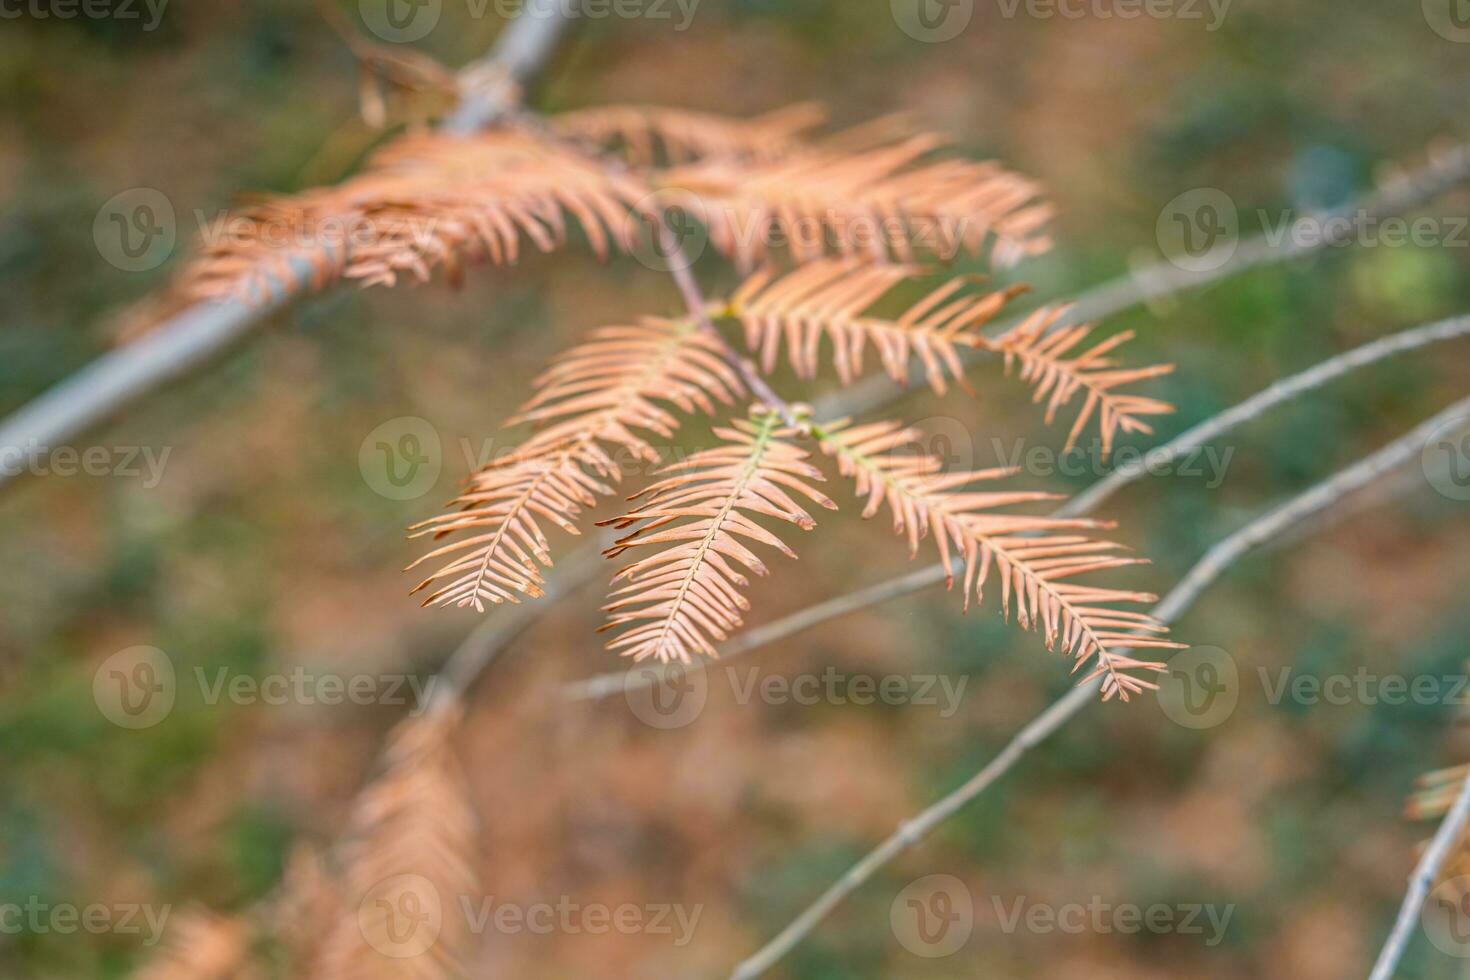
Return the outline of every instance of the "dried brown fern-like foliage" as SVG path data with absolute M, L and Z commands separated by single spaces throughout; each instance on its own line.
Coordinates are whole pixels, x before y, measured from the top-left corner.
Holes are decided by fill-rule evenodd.
M 983 347 L 1004 355 L 1007 371 L 1017 361 L 1021 379 L 1035 386 L 1034 401 L 1047 400 L 1046 419 L 1050 424 L 1058 411 L 1069 403 L 1079 391 L 1086 392 L 1083 405 L 1068 436 L 1065 451 L 1070 451 L 1094 414 L 1098 416 L 1104 455 L 1110 452 L 1116 433 L 1152 433 L 1153 427 L 1142 421 L 1142 417 L 1173 413 L 1173 406 L 1163 401 L 1116 390 L 1123 386 L 1171 373 L 1174 365 L 1160 364 L 1134 368 L 1120 367 L 1108 354 L 1133 337 L 1132 331 L 1120 332 L 1080 352 L 1075 350 L 1092 333 L 1092 325 L 1055 326 L 1068 310 L 1064 307 L 1039 310 L 999 337 L 985 341 Z
M 809 484 L 824 477 L 806 461 L 809 454 L 785 441 L 795 434 L 768 409 L 714 431 L 724 444 L 697 453 L 666 470 L 667 477 L 629 499 L 644 501 L 624 516 L 604 522 L 622 529 L 637 526 L 605 553 L 611 559 L 633 549 L 657 546 L 658 550 L 622 568 L 612 581 L 626 583 L 613 591 L 605 610 L 611 615 L 603 630 L 629 626 L 607 646 L 635 659 L 688 662 L 696 653 L 716 657 L 715 644 L 740 625 L 748 602 L 738 590 L 748 582 L 740 567 L 763 576 L 768 568 L 740 539 L 770 545 L 793 559 L 796 554 L 775 535 L 750 518 L 750 514 L 770 516 L 810 531 L 814 521 L 788 490 L 832 510 L 836 505 Z
M 778 159 L 802 149 L 802 135 L 824 120 L 825 110 L 813 103 L 800 103 L 745 120 L 711 113 L 654 106 L 630 105 L 600 106 L 560 113 L 548 120 L 551 130 L 561 136 L 595 144 L 619 152 L 634 167 L 648 167 L 663 163 L 679 164 L 710 157 L 738 161 L 762 161 Z
M 1118 390 L 1125 386 L 1164 375 L 1174 370 L 1170 364 L 1123 368 L 1109 355 L 1133 336 L 1130 331 L 1117 334 L 1074 354 L 1093 329 L 1091 325 L 1056 327 L 1066 308 L 1042 308 L 995 339 L 980 332 L 1023 287 L 966 295 L 967 278 L 952 278 L 896 317 L 875 316 L 867 312 L 892 288 L 923 271 L 913 266 L 825 261 L 801 267 L 783 276 L 764 270 L 747 279 L 719 312 L 741 321 L 749 348 L 758 353 L 763 371 L 772 371 L 783 353 L 800 378 L 816 375 L 823 339 L 831 341 L 833 362 L 840 380 L 849 384 L 862 374 L 864 352 L 869 341 L 877 349 L 884 371 L 896 381 L 907 381 L 910 357 L 918 356 L 930 385 L 942 395 L 950 377 L 964 384 L 959 348 L 986 350 L 1004 355 L 1007 371 L 1018 361 L 1020 378 L 1035 387 L 1035 401 L 1047 400 L 1046 422 L 1085 391 L 1084 403 L 1072 426 L 1067 445 L 1069 451 L 1094 417 L 1099 419 L 1103 451 L 1110 452 L 1116 433 L 1153 432 L 1142 418 L 1174 411 L 1166 402 Z
M 920 249 L 947 259 L 962 250 L 978 256 L 989 252 L 994 264 L 1007 265 L 1049 249 L 1050 241 L 1042 229 L 1052 214 L 1035 183 L 992 162 L 926 158 L 941 141 L 932 136 L 915 136 L 894 144 L 853 151 L 826 146 L 764 162 L 713 159 L 657 173 L 650 179 L 668 191 L 686 195 L 688 208 L 708 227 L 712 243 L 746 272 L 765 261 L 773 242 L 784 241 L 797 262 L 817 261 L 833 251 L 878 262 L 907 261 Z
M 343 896 L 339 885 L 321 854 L 310 846 L 298 845 L 288 857 L 278 894 L 265 910 L 273 937 L 279 946 L 290 976 L 309 977 L 312 966 L 318 963 L 333 927 L 341 918 L 344 906 Z
M 476 822 L 462 773 L 449 743 L 458 712 L 446 710 L 405 721 L 391 738 L 385 772 L 362 792 L 352 815 L 351 843 L 344 851 L 344 906 L 326 939 L 313 977 L 319 980 L 442 980 L 463 975 L 463 961 L 471 935 L 459 900 L 474 893 L 477 883 L 469 860 L 476 846 Z
M 934 290 L 896 319 L 865 315 L 891 288 L 923 271 L 909 265 L 864 265 L 848 261 L 823 261 L 804 266 L 781 277 L 769 269 L 752 275 L 731 297 L 723 313 L 742 322 L 748 347 L 759 355 L 763 371 L 774 370 L 784 345 L 787 359 L 800 378 L 815 377 L 823 338 L 831 341 L 833 362 L 840 380 L 850 384 L 862 374 L 865 349 L 870 342 L 877 351 L 885 372 L 896 381 L 907 381 L 910 357 L 919 357 L 930 385 L 940 394 L 946 392 L 948 377 L 963 382 L 963 367 L 956 348 L 985 346 L 985 339 L 977 333 L 1023 287 L 952 299 L 967 283 L 959 277 Z
M 251 928 L 244 919 L 218 915 L 202 910 L 188 910 L 174 918 L 167 944 L 157 956 L 135 975 L 135 980 L 261 980 L 265 976 L 251 960 Z
M 1056 498 L 1053 494 L 1025 491 L 978 491 L 971 487 L 1014 474 L 1014 468 L 944 473 L 938 458 L 909 450 L 918 444 L 922 434 L 899 423 L 882 422 L 858 427 L 827 426 L 815 431 L 826 453 L 835 458 L 843 475 L 854 479 L 858 495 L 868 497 L 863 516 L 869 518 L 885 505 L 892 511 L 895 531 L 908 540 L 911 556 L 916 555 L 921 541 L 931 533 L 942 562 L 951 570 L 953 557 L 963 558 L 965 606 L 973 593 L 978 602 L 993 566 L 1000 582 L 1002 612 L 1008 617 L 1013 610 L 1019 626 L 1042 633 L 1047 646 L 1076 659 L 1074 670 L 1094 658 L 1097 664 L 1088 678 L 1101 677 L 1103 697 L 1127 700 L 1131 694 L 1157 686 L 1129 671 L 1160 671 L 1164 667 L 1115 652 L 1114 648 L 1178 648 L 1182 645 L 1161 638 L 1167 629 L 1146 613 L 1112 608 L 1117 605 L 1153 602 L 1157 598 L 1146 593 L 1079 584 L 1072 580 L 1081 575 L 1141 562 L 1118 554 L 1119 545 L 1072 532 L 1110 526 L 1094 520 L 996 513 L 997 508 Z
M 743 391 L 740 377 L 722 360 L 720 344 L 691 321 L 647 318 L 636 326 L 607 327 L 594 333 L 591 340 L 567 352 L 534 382 L 538 392 L 509 423 L 533 422 L 546 426 L 511 454 L 484 467 L 471 477 L 469 489 L 452 503 L 460 509 L 415 526 L 413 534 L 439 536 L 470 530 L 481 531 L 423 556 L 413 564 L 454 556 L 414 591 L 446 581 L 424 603 L 473 606 L 517 600 L 516 593 L 539 596 L 542 579 L 537 563 L 552 564 L 543 520 L 577 535 L 575 518 L 620 480 L 628 461 L 659 462 L 660 454 L 640 431 L 668 438 L 681 423 L 660 401 L 687 413 L 713 413 L 716 401 L 729 405 Z
M 264 299 L 274 279 L 299 262 L 309 268 L 316 289 L 340 277 L 390 286 L 403 274 L 424 282 L 441 265 L 456 280 L 464 264 L 481 260 L 503 265 L 517 261 L 523 237 L 545 252 L 565 241 L 569 215 L 575 218 L 599 257 L 613 248 L 628 249 L 637 227 L 628 214 L 639 209 L 648 190 L 633 178 L 614 173 L 552 143 L 509 129 L 466 138 L 426 133 L 399 137 L 377 153 L 363 173 L 339 185 L 267 200 L 219 222 L 206 235 L 200 255 L 184 270 L 183 290 L 189 297 Z

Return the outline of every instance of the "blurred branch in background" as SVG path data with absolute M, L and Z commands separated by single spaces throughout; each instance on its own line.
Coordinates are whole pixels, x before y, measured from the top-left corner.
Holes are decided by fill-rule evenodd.
M 1210 270 L 1191 271 L 1166 262 L 1156 263 L 1082 292 L 1053 329 L 1098 320 L 1145 303 L 1223 281 L 1260 266 L 1280 263 L 1354 240 L 1358 230 L 1385 216 L 1399 214 L 1432 200 L 1470 178 L 1470 146 L 1458 145 L 1434 152 L 1425 168 L 1391 178 L 1381 189 L 1333 209 L 1300 218 L 1299 226 L 1323 229 L 1321 236 L 1285 235 L 1279 242 L 1264 234 L 1241 244 L 1228 261 Z M 817 406 L 821 415 L 860 414 L 901 397 L 907 390 L 881 375 L 874 375 Z M 1025 317 L 1019 316 L 999 321 L 989 332 L 996 336 L 1014 327 Z M 984 357 L 986 351 L 962 351 L 967 362 Z M 910 385 L 920 384 L 923 376 L 916 370 L 910 375 Z
M 1336 356 L 1302 372 L 1280 380 L 1237 405 L 1198 424 L 1134 462 L 1120 467 L 1058 509 L 1055 516 L 1072 517 L 1090 513 L 1123 487 L 1183 457 L 1283 403 L 1314 390 L 1342 376 L 1390 356 L 1470 334 L 1470 315 L 1431 323 L 1382 338 Z M 944 581 L 947 571 L 942 563 L 825 601 L 735 637 L 721 652 L 724 659 L 744 654 L 821 623 L 894 599 Z M 658 676 L 649 670 L 631 677 L 617 670 L 565 686 L 560 694 L 570 700 L 598 699 L 657 682 Z M 682 669 L 704 670 L 704 661 Z
M 1414 460 L 1433 437 L 1470 425 L 1470 399 L 1464 399 L 1426 421 L 1412 431 L 1261 516 L 1214 545 L 1153 610 L 1155 619 L 1170 625 L 1236 561 L 1307 519 L 1321 514 L 1388 473 Z M 844 899 L 900 853 L 922 840 L 936 827 L 983 792 L 1018 763 L 1023 756 L 1096 699 L 1096 680 L 1071 690 L 1021 730 L 994 759 L 967 782 L 907 822 L 850 869 L 774 939 L 736 967 L 730 980 L 746 980 L 761 975 L 805 937 Z M 1421 889 L 1430 854 L 1425 854 L 1404 909 L 1417 902 L 1407 914 L 1410 927 L 1424 898 Z M 1457 813 L 1448 816 L 1434 844 L 1449 833 L 1455 836 L 1469 813 Z M 1470 785 L 1461 801 L 1470 812 Z M 1407 931 L 1402 912 L 1398 926 Z M 1374 980 L 1387 975 L 1374 972 Z
M 1454 802 L 1415 869 L 1393 928 L 1372 970 L 1369 980 L 1389 980 L 1394 975 L 1428 896 L 1438 878 L 1441 866 L 1460 842 L 1470 814 L 1470 775 L 1467 775 Z
M 255 303 L 239 299 L 199 302 L 174 315 L 141 338 L 109 352 L 45 392 L 0 424 L 0 453 L 20 460 L 53 447 L 103 422 L 134 401 L 195 370 L 311 288 L 315 264 L 310 258 L 297 256 L 291 261 L 289 274 L 269 278 L 271 289 Z M 503 30 L 486 58 L 460 72 L 466 84 L 459 107 L 443 122 L 444 131 L 461 135 L 475 132 L 516 108 L 523 89 L 537 77 L 570 24 L 563 4 L 531 4 Z M 15 474 L 8 468 L 0 472 L 0 487 Z
M 191 306 L 132 343 L 112 351 L 47 391 L 0 423 L 0 455 L 21 458 L 63 442 L 108 420 L 123 407 L 200 367 L 269 316 L 305 292 L 311 281 L 311 262 L 297 258 L 287 276 L 258 303 L 212 302 Z M 1309 240 L 1290 235 L 1275 245 L 1263 235 L 1240 246 L 1230 261 L 1208 272 L 1190 272 L 1162 262 L 1083 292 L 1058 326 L 1098 319 L 1151 300 L 1221 281 L 1260 265 L 1285 261 L 1349 239 L 1362 223 L 1427 202 L 1470 177 L 1470 147 L 1459 146 L 1437 153 L 1426 168 L 1393 179 L 1384 188 L 1329 212 L 1301 219 L 1336 231 Z M 532 5 L 505 29 L 490 56 L 460 73 L 471 82 L 459 109 L 444 122 L 445 130 L 457 133 L 474 132 L 515 108 L 520 88 L 535 78 L 567 26 L 556 5 Z M 904 389 L 878 374 L 817 405 L 817 415 L 824 418 L 864 412 L 903 395 Z M 0 489 L 28 467 L 0 471 Z M 1001 332 L 1019 322 L 1007 320 L 995 328 Z

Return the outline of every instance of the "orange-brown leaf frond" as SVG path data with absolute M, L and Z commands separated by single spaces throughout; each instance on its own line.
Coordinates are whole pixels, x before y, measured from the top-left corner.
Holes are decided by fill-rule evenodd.
M 217 915 L 201 909 L 182 912 L 169 923 L 169 938 L 161 951 L 135 975 L 135 980 L 248 980 L 264 976 L 250 960 L 250 926 L 243 919 Z
M 918 356 L 931 387 L 944 394 L 950 377 L 962 381 L 963 366 L 956 348 L 981 346 L 985 340 L 978 333 L 1022 287 L 976 295 L 959 294 L 968 281 L 959 277 L 937 288 L 896 318 L 864 315 L 882 296 L 899 283 L 923 271 L 908 265 L 864 265 L 850 261 L 830 260 L 816 262 L 779 277 L 767 269 L 749 278 L 732 296 L 724 312 L 742 322 L 749 348 L 758 354 L 764 371 L 774 370 L 784 342 L 787 359 L 800 377 L 815 376 L 822 338 L 830 339 L 836 371 L 843 383 L 851 383 L 862 373 L 863 357 L 869 341 L 877 351 L 885 372 L 896 381 L 907 381 L 910 357 Z
M 825 112 L 814 103 L 798 103 L 748 120 L 698 111 L 641 105 L 616 105 L 595 107 L 562 113 L 550 119 L 551 129 L 559 135 L 620 151 L 630 164 L 641 167 L 659 164 L 679 164 L 710 158 L 738 161 L 767 161 L 786 157 L 800 148 L 803 135 L 824 120 Z
M 291 270 L 309 271 L 315 289 L 344 276 L 367 285 L 396 283 L 401 274 L 426 282 L 441 265 L 456 282 L 466 263 L 513 264 L 518 258 L 524 237 L 545 252 L 564 243 L 570 214 L 600 257 L 613 248 L 628 250 L 638 231 L 638 222 L 629 219 L 649 190 L 631 176 L 614 173 L 552 142 L 517 131 L 501 130 L 466 138 L 431 133 L 403 136 L 378 151 L 363 173 L 339 185 L 268 200 L 214 223 L 203 235 L 201 254 L 184 270 L 183 290 L 193 298 L 241 298 L 259 302 L 269 296 L 274 282 Z
M 1173 413 L 1173 406 L 1163 401 L 1117 390 L 1123 386 L 1169 374 L 1173 369 L 1173 364 L 1159 364 L 1133 368 L 1120 366 L 1109 354 L 1134 336 L 1130 330 L 1117 334 L 1076 353 L 1093 329 L 1093 324 L 1056 326 L 1068 310 L 1064 307 L 1040 309 L 997 338 L 985 340 L 983 347 L 1004 355 L 1007 372 L 1018 362 L 1020 379 L 1034 386 L 1034 402 L 1046 401 L 1046 421 L 1051 424 L 1057 413 L 1081 391 L 1085 394 L 1083 405 L 1069 433 L 1065 451 L 1070 452 L 1094 415 L 1098 416 L 1103 454 L 1109 454 L 1117 432 L 1152 434 L 1153 429 L 1142 417 Z
M 550 548 L 542 524 L 548 522 L 577 535 L 576 516 L 613 491 L 628 464 L 657 464 L 661 454 L 642 432 L 670 438 L 681 421 L 659 401 L 687 413 L 713 413 L 716 402 L 730 405 L 744 391 L 738 374 L 721 358 L 719 342 L 700 330 L 695 322 L 647 318 L 637 325 L 601 328 L 590 340 L 561 356 L 534 383 L 538 390 L 510 423 L 532 422 L 544 427 L 514 451 L 477 471 L 448 513 L 414 526 L 412 535 L 441 537 L 471 530 L 479 532 L 434 550 L 409 566 L 451 555 L 415 592 L 443 582 L 424 604 L 471 606 L 482 611 L 485 603 L 518 602 L 517 593 L 539 597 L 543 579 L 537 563 L 551 565 Z
M 269 926 L 283 958 L 289 966 L 286 976 L 308 976 L 322 954 L 325 943 L 343 913 L 344 901 L 340 885 L 319 852 L 307 845 L 297 845 L 288 857 L 277 896 L 266 908 Z
M 459 715 L 454 709 L 427 714 L 402 723 L 392 736 L 384 772 L 364 789 L 354 806 L 347 848 L 343 849 L 345 904 L 323 947 L 319 968 L 310 974 L 322 980 L 376 980 L 383 977 L 440 980 L 462 975 L 462 963 L 471 938 L 460 902 L 477 891 L 472 859 L 477 843 L 477 825 L 464 777 L 449 741 Z
M 713 244 L 747 271 L 764 262 L 774 242 L 783 241 L 798 262 L 816 261 L 833 251 L 874 261 L 909 261 L 917 251 L 928 251 L 947 259 L 962 250 L 978 256 L 988 252 L 999 267 L 1045 251 L 1051 245 L 1043 229 L 1052 208 L 1039 200 L 1039 185 L 992 162 L 927 158 L 939 141 L 931 136 L 917 136 L 894 144 L 853 152 L 818 149 L 775 160 L 755 163 L 713 159 L 665 171 L 658 176 L 660 186 L 689 196 L 688 209 L 707 224 Z
M 1093 658 L 1097 663 L 1090 677 L 1101 677 L 1103 698 L 1129 695 L 1157 686 L 1129 671 L 1159 671 L 1162 665 L 1129 658 L 1122 649 L 1180 647 L 1162 637 L 1167 629 L 1146 613 L 1112 607 L 1155 601 L 1150 594 L 1075 583 L 1076 576 L 1138 563 L 1140 559 L 1121 556 L 1119 545 L 1076 533 L 1108 526 L 1097 521 L 997 512 L 1015 505 L 1051 499 L 1056 495 L 1026 491 L 979 491 L 972 487 L 1012 475 L 1016 470 L 1005 468 L 944 473 L 939 459 L 917 450 L 922 434 L 893 421 L 850 427 L 840 424 L 814 430 L 826 453 L 836 459 L 841 473 L 853 479 L 859 495 L 868 498 L 863 517 L 870 517 L 885 505 L 892 512 L 895 531 L 907 540 L 912 558 L 924 538 L 932 536 L 952 587 L 954 558 L 963 558 L 965 605 L 973 594 L 978 602 L 993 568 L 998 575 L 1002 614 L 1015 616 L 1020 627 L 1042 633 L 1047 646 L 1075 659 L 1077 668 Z
M 764 562 L 740 540 L 762 543 L 794 558 L 793 550 L 750 516 L 761 514 L 810 530 L 815 521 L 791 494 L 799 494 L 828 509 L 836 506 L 809 484 L 823 477 L 807 460 L 808 454 L 787 442 L 794 432 L 783 427 L 775 412 L 765 411 L 713 431 L 723 444 L 697 453 L 665 470 L 665 478 L 631 498 L 643 502 L 621 517 L 601 523 L 634 529 L 605 553 L 612 559 L 631 549 L 657 547 L 655 551 L 622 568 L 612 580 L 617 587 L 604 608 L 610 615 L 604 630 L 628 626 L 608 647 L 634 659 L 689 662 L 696 653 L 716 657 L 715 645 L 740 626 L 748 601 L 739 591 L 748 581 L 741 568 L 761 576 L 768 572 Z

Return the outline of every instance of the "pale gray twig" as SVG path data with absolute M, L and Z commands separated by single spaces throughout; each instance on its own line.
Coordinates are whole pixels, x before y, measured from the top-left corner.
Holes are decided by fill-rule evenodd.
M 1392 930 L 1373 967 L 1368 980 L 1391 980 L 1421 914 L 1423 906 L 1438 877 L 1441 866 L 1460 841 L 1470 817 L 1470 775 L 1467 776 L 1452 806 L 1443 819 L 1434 837 L 1415 868 Z
M 259 301 L 225 300 L 199 302 L 167 319 L 141 338 L 106 353 L 35 398 L 0 423 L 0 457 L 18 459 L 43 454 L 109 418 L 126 405 L 199 368 L 293 300 L 309 291 L 313 276 L 313 262 L 298 257 L 285 277 L 271 277 L 268 295 Z M 467 91 L 458 110 L 445 121 L 447 131 L 465 134 L 484 127 L 515 107 L 514 99 L 550 57 L 567 23 L 560 4 L 528 4 L 525 13 L 504 28 L 486 59 L 469 71 L 493 75 L 505 84 L 484 84 Z M 0 487 L 31 467 L 0 467 Z
M 1433 199 L 1458 184 L 1470 180 L 1470 145 L 1457 145 L 1435 153 L 1427 167 L 1391 180 L 1377 191 L 1336 208 L 1300 219 L 1298 223 L 1324 231 L 1319 236 L 1299 236 L 1286 229 L 1279 240 L 1265 234 L 1241 243 L 1229 260 L 1212 269 L 1194 272 L 1162 261 L 1082 292 L 1054 328 L 1100 320 L 1149 301 L 1219 282 L 1260 266 L 1284 262 L 1349 242 L 1363 225 L 1389 214 L 1398 214 Z M 818 403 L 818 417 L 859 415 L 892 401 L 925 380 L 918 369 L 911 372 L 908 389 L 880 374 L 874 375 Z M 1017 316 L 999 322 L 986 332 L 995 336 L 1017 325 L 1025 316 Z M 962 352 L 968 364 L 986 355 L 986 351 L 968 350 Z
M 916 843 L 1015 766 L 1025 754 L 1097 698 L 1098 680 L 1072 689 L 1021 730 L 993 760 L 967 782 L 907 822 L 847 872 L 777 936 L 734 970 L 731 980 L 747 980 L 760 975 L 803 939 L 827 914 L 896 855 Z M 1172 623 L 1234 562 L 1304 519 L 1324 511 L 1385 473 L 1415 459 L 1433 435 L 1454 427 L 1470 425 L 1470 400 L 1465 398 L 1398 439 L 1256 519 L 1213 546 L 1152 611 L 1153 617 L 1166 624 Z
M 1053 516 L 1074 517 L 1090 513 L 1124 486 L 1198 448 L 1275 407 L 1355 370 L 1397 353 L 1470 334 L 1470 317 L 1458 317 L 1413 328 L 1360 346 L 1279 381 L 1229 409 L 1199 423 L 1139 459 L 1122 466 L 1064 504 Z M 909 594 L 946 580 L 946 570 L 940 562 L 811 606 L 773 622 L 738 635 L 721 650 L 722 660 L 738 656 L 826 621 Z M 631 677 L 622 672 L 611 672 L 566 685 L 562 695 L 571 700 L 597 699 L 658 682 L 658 674 L 645 671 Z M 704 661 L 681 668 L 685 670 L 704 670 Z

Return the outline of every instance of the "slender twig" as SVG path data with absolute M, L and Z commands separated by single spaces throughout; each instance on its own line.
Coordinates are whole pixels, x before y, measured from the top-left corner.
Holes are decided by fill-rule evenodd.
M 1457 145 L 1434 154 L 1428 166 L 1390 181 L 1379 190 L 1330 210 L 1301 218 L 1297 224 L 1323 231 L 1321 235 L 1296 235 L 1291 228 L 1279 237 L 1264 234 L 1241 243 L 1229 260 L 1210 270 L 1190 271 L 1165 262 L 1150 265 L 1082 292 L 1051 329 L 1099 320 L 1147 302 L 1223 281 L 1260 266 L 1281 263 L 1351 241 L 1363 226 L 1388 214 L 1397 214 L 1424 203 L 1470 179 L 1470 145 Z M 923 383 L 922 372 L 912 371 L 908 387 L 897 385 L 884 375 L 874 375 L 818 404 L 819 416 L 858 415 L 894 400 Z M 1024 320 L 1024 315 L 998 321 L 986 333 L 997 336 Z M 968 364 L 990 355 L 981 349 L 960 352 Z
M 1470 816 L 1470 775 L 1467 775 L 1451 808 L 1445 816 L 1434 837 L 1415 868 L 1392 930 L 1373 967 L 1369 980 L 1389 980 L 1393 976 L 1421 914 L 1424 903 L 1438 878 L 1441 867 L 1453 849 L 1460 841 Z
M 1067 502 L 1052 516 L 1075 517 L 1090 513 L 1122 487 L 1174 461 L 1285 402 L 1302 395 L 1348 373 L 1392 355 L 1470 334 L 1470 317 L 1460 317 L 1417 327 L 1365 344 L 1277 382 L 1235 406 L 1205 420 L 1137 460 L 1122 466 Z M 868 587 L 818 603 L 783 618 L 739 634 L 720 651 L 723 659 L 739 656 L 819 624 L 929 587 L 946 580 L 946 568 L 940 562 Z M 567 685 L 561 692 L 569 700 L 599 699 L 659 681 L 657 673 L 645 671 L 630 677 L 621 672 L 611 672 Z M 683 667 L 685 671 L 704 669 L 703 661 Z
M 1124 486 L 1174 461 L 1239 426 L 1260 416 L 1277 405 L 1320 387 L 1348 373 L 1393 355 L 1417 349 L 1434 343 L 1470 335 L 1470 316 L 1461 316 L 1413 328 L 1380 338 L 1328 359 L 1302 372 L 1279 380 L 1250 398 L 1185 431 L 1168 442 L 1122 465 L 1070 501 L 1074 513 L 1090 512 Z
M 285 274 L 267 276 L 268 292 L 258 301 L 214 300 L 197 303 L 163 321 L 142 338 L 108 352 L 72 374 L 0 422 L 0 458 L 25 458 L 44 453 L 106 420 L 132 402 L 196 370 L 290 302 L 310 291 L 315 262 L 305 257 L 294 259 Z M 468 133 L 487 126 L 515 107 L 515 100 L 548 61 L 568 23 L 561 4 L 529 4 L 523 14 L 506 26 L 484 60 L 467 68 L 466 75 L 498 79 L 502 84 L 483 83 L 467 91 L 458 109 L 445 121 L 446 132 Z M 32 467 L 0 467 L 0 487 Z
M 437 674 L 429 707 L 430 711 L 447 710 L 466 696 L 474 684 L 510 645 L 535 624 L 550 605 L 591 581 L 604 566 L 600 553 L 602 545 L 583 548 L 559 563 L 543 589 L 544 595 L 535 603 L 519 603 L 484 618 L 445 662 Z
M 1455 425 L 1470 425 L 1470 400 L 1465 398 L 1403 436 L 1242 527 L 1212 547 L 1152 611 L 1153 616 L 1164 624 L 1172 623 L 1237 560 L 1308 517 L 1321 513 L 1386 473 L 1415 459 L 1433 436 Z M 900 827 L 828 889 L 776 937 L 736 968 L 731 980 L 748 980 L 763 973 L 805 937 L 827 914 L 896 855 L 920 841 L 948 817 L 975 798 L 1017 764 L 1024 755 L 1096 699 L 1097 679 L 1068 692 L 1023 728 L 992 761 L 967 782 Z
M 739 373 L 751 393 L 768 407 L 776 411 L 787 425 L 795 428 L 802 424 L 789 404 L 772 389 L 749 359 L 740 355 L 712 322 L 708 313 L 708 305 L 690 269 L 692 262 L 668 224 L 666 211 L 659 211 L 657 217 L 660 250 L 679 289 L 690 315 L 695 319 L 701 330 L 719 341 L 724 359 Z

